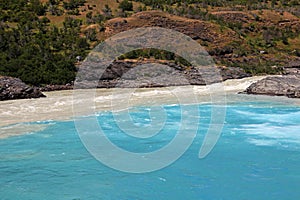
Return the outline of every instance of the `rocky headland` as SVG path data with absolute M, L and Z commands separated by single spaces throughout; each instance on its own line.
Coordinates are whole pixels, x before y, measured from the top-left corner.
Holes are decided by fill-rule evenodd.
M 86 62 L 80 70 L 80 78 L 78 75 L 77 86 L 85 88 L 91 88 L 95 87 L 95 82 L 98 81 L 97 88 L 110 88 L 117 87 L 138 88 L 161 87 L 187 85 L 204 85 L 224 81 L 228 79 L 238 79 L 251 76 L 241 68 L 225 67 L 201 67 L 197 68 L 192 66 L 186 67 L 171 61 L 147 60 L 120 60 L 114 62 L 105 69 L 105 71 L 101 73 L 101 77 L 96 73 L 97 69 L 93 68 L 97 64 Z
M 284 74 L 279 76 L 273 76 L 267 77 L 257 82 L 252 84 L 246 89 L 245 93 L 250 94 L 262 95 L 281 96 L 285 96 L 291 98 L 300 98 L 300 63 L 295 65 L 287 66 L 284 70 Z

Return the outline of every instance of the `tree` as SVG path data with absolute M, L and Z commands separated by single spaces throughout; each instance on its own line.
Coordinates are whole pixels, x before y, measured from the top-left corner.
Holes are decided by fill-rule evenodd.
M 132 2 L 129 2 L 128 0 L 124 0 L 119 4 L 119 8 L 123 11 L 133 11 L 133 6 Z
M 30 0 L 28 6 L 30 7 L 28 8 L 31 12 L 32 11 L 38 15 L 38 16 L 42 16 L 45 15 L 46 11 L 46 7 L 38 0 Z
M 85 31 L 85 35 L 88 40 L 93 41 L 97 41 L 97 34 L 95 29 L 93 28 L 89 28 L 89 29 Z

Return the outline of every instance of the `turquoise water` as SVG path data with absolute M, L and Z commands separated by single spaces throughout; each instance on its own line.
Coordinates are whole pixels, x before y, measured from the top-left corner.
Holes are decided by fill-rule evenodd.
M 49 124 L 48 128 L 39 132 L 0 140 L 0 200 L 19 200 L 39 199 L 52 200 L 56 199 L 67 200 L 124 199 L 232 199 L 300 199 L 300 107 L 296 107 L 267 102 L 247 102 L 228 105 L 226 119 L 221 137 L 214 149 L 205 159 L 198 159 L 198 153 L 210 120 L 211 105 L 199 105 L 200 113 L 200 127 L 194 142 L 181 158 L 171 165 L 158 171 L 144 174 L 130 174 L 110 169 L 92 157 L 82 144 L 76 131 L 73 121 L 60 121 L 36 122 L 31 124 Z M 165 106 L 168 116 L 165 128 L 157 136 L 147 139 L 140 140 L 124 135 L 114 122 L 112 113 L 108 112 L 99 113 L 98 118 L 103 129 L 112 142 L 125 149 L 135 152 L 150 152 L 165 146 L 174 136 L 174 132 L 179 128 L 180 106 Z M 149 121 L 148 107 L 140 107 L 131 110 L 132 118 L 135 122 L 147 125 Z

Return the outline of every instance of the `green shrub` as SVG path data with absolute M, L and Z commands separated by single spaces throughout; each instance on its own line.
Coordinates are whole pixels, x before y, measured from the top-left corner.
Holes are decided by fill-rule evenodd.
M 119 4 L 119 8 L 123 11 L 133 11 L 133 6 L 132 2 L 129 2 L 128 0 L 124 0 Z

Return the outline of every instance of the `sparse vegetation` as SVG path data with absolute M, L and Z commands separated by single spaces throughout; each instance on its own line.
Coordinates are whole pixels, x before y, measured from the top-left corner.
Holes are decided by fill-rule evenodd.
M 128 0 L 124 0 L 119 4 L 119 8 L 123 11 L 133 11 L 133 6 L 132 2 L 129 2 Z
M 232 35 L 238 35 L 229 42 L 229 38 L 225 38 L 221 46 L 215 46 L 213 42 L 202 38 L 194 37 L 215 59 L 217 63 L 232 66 L 243 67 L 246 71 L 254 74 L 263 73 L 276 73 L 281 71 L 280 67 L 274 69 L 274 65 L 283 65 L 294 58 L 300 57 L 299 48 L 300 34 L 300 23 L 293 23 L 299 19 L 300 2 L 295 0 L 206 0 L 120 0 L 116 1 L 68 0 L 0 0 L 0 75 L 6 75 L 18 77 L 27 83 L 34 85 L 50 84 L 65 84 L 74 80 L 76 69 L 76 56 L 85 57 L 91 48 L 107 37 L 104 33 L 107 20 L 119 16 L 127 16 L 133 13 L 148 10 L 161 10 L 168 13 L 194 19 L 199 19 L 210 23 L 215 27 L 211 31 L 217 34 L 225 34 L 233 30 Z M 128 53 L 120 58 L 149 58 L 171 60 L 187 66 L 184 60 L 171 53 L 158 50 L 148 49 Z M 133 26 L 142 26 L 139 21 Z

